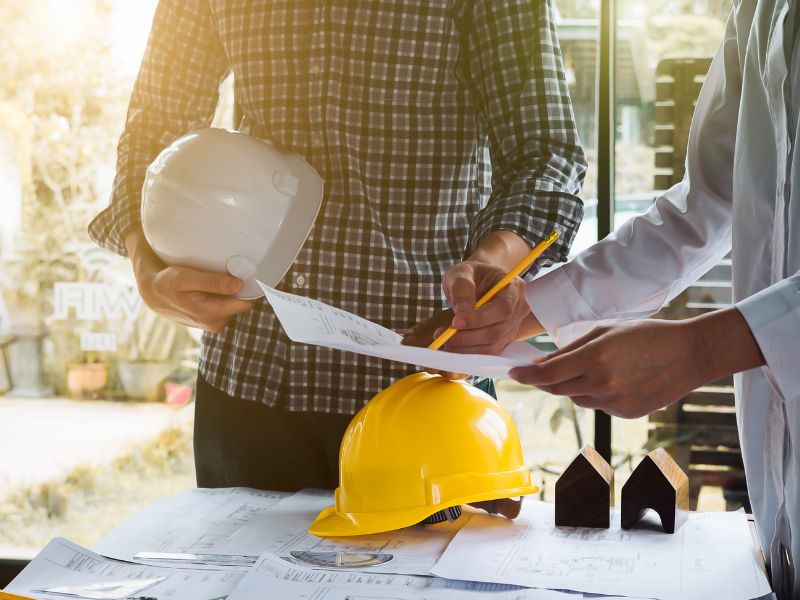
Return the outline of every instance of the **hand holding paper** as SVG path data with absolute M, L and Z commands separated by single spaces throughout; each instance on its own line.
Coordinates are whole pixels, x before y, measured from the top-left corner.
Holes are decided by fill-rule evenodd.
M 444 371 L 455 372 L 481 377 L 508 379 L 509 370 L 515 367 L 526 366 L 544 354 L 529 344 L 517 343 L 510 345 L 501 356 L 457 354 L 441 351 L 402 345 L 402 336 L 370 321 L 312 299 L 277 290 L 258 282 L 289 338 L 296 342 L 322 346 Z

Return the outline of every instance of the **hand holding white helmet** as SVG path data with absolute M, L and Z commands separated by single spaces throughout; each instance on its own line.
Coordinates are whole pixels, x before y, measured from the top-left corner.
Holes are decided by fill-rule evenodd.
M 219 129 L 203 129 L 182 137 L 165 149 L 148 168 L 142 199 L 142 227 L 147 241 L 159 258 L 169 265 L 181 265 L 204 271 L 225 272 L 244 280 L 239 298 L 255 298 L 261 295 L 255 277 L 269 285 L 276 285 L 291 266 L 311 230 L 322 201 L 323 183 L 316 171 L 298 155 L 281 150 L 271 143 L 240 133 Z

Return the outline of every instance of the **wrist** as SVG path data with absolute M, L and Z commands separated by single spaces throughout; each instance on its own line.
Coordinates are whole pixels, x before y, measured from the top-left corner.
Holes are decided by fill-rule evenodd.
M 133 260 L 136 255 L 140 250 L 143 244 L 147 244 L 141 224 L 134 224 L 126 231 L 123 237 L 123 244 L 129 257 Z
M 533 313 L 531 313 L 525 317 L 520 326 L 516 341 L 524 341 L 546 332 L 542 325 Z
M 709 382 L 739 372 L 765 365 L 765 361 L 745 319 L 736 307 L 732 307 L 706 314 L 682 322 L 688 337 L 688 347 L 703 383 Z
M 522 237 L 510 231 L 504 230 L 498 230 L 492 232 L 481 241 L 475 251 L 466 259 L 473 261 L 494 265 L 501 268 L 505 271 L 510 271 L 523 258 L 530 252 L 531 247 Z
M 143 296 L 148 293 L 152 282 L 152 278 L 165 266 L 149 245 L 140 224 L 131 227 L 126 233 L 123 239 L 140 292 Z

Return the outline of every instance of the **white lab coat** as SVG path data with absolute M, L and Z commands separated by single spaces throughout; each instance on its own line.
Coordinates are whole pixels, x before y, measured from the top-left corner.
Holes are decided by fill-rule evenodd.
M 793 3 L 783 0 L 735 0 L 724 38 L 698 100 L 687 152 L 687 174 L 684 181 L 661 195 L 645 214 L 632 219 L 604 240 L 578 255 L 572 262 L 528 284 L 527 297 L 536 316 L 559 345 L 569 343 L 601 322 L 643 317 L 652 314 L 721 260 L 732 248 L 734 301 L 748 322 L 768 365 L 735 376 L 737 416 L 748 486 L 760 540 L 777 586 L 785 574 L 780 557 L 781 545 L 790 550 L 796 572 L 800 561 L 800 158 L 793 148 L 800 138 L 800 33 L 796 47 Z M 795 575 L 793 598 L 800 598 L 800 575 Z

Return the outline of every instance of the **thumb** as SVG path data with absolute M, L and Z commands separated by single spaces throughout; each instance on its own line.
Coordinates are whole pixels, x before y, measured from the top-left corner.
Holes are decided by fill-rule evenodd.
M 445 293 L 455 313 L 463 313 L 472 310 L 477 300 L 476 295 L 476 286 L 473 273 L 471 269 L 463 268 L 455 268 L 448 271 L 445 277 Z

